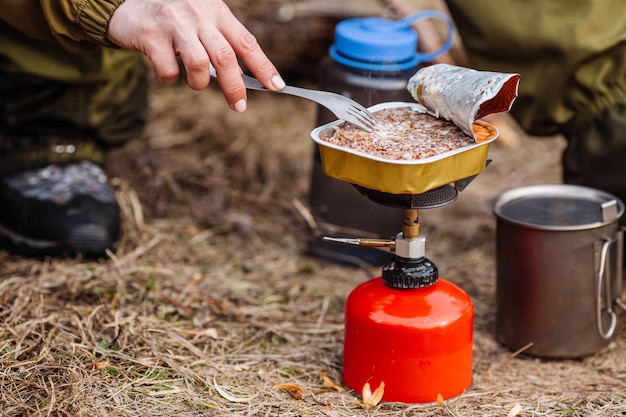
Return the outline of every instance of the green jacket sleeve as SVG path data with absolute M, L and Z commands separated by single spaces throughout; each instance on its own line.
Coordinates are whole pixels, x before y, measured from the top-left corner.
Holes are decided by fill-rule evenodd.
M 124 0 L 0 0 L 0 19 L 27 36 L 42 41 L 57 44 L 71 52 L 79 52 L 92 48 L 96 45 L 113 46 L 106 38 L 107 25 L 113 13 Z
M 478 69 L 520 73 L 520 94 L 510 112 L 530 134 L 549 135 L 576 128 L 577 124 L 585 123 L 603 110 L 626 103 L 626 3 L 622 0 L 446 0 L 449 8 L 474 67 Z

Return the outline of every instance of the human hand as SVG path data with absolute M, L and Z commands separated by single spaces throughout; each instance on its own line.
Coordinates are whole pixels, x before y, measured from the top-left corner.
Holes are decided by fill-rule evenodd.
M 120 47 L 139 51 L 150 59 L 160 80 L 165 83 L 173 83 L 178 79 L 180 71 L 177 56 L 181 58 L 186 74 L 186 82 L 192 89 L 203 89 L 210 83 L 209 64 L 216 69 L 223 94 L 232 109 L 238 111 L 244 111 L 246 107 L 246 90 L 241 77 L 241 69 L 237 60 L 239 57 L 261 82 L 268 88 L 275 91 L 282 89 L 285 85 L 274 65 L 264 53 L 254 37 L 232 13 L 226 4 L 221 0 L 125 0 L 115 11 L 109 22 L 107 35 L 109 40 Z

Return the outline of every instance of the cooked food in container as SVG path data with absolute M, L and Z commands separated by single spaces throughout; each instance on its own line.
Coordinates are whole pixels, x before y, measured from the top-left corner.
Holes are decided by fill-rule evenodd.
M 374 155 L 351 147 L 330 143 L 322 138 L 333 136 L 337 128 L 341 128 L 345 122 L 338 120 L 316 128 L 311 133 L 313 140 L 320 145 L 322 165 L 327 175 L 344 181 L 371 189 L 394 194 L 419 194 L 452 182 L 478 174 L 484 170 L 486 163 L 488 144 L 496 139 L 498 133 L 495 127 L 483 121 L 475 121 L 474 126 L 476 138 L 466 145 L 431 156 L 418 159 L 393 159 Z M 403 109 L 407 112 L 427 113 L 427 109 L 416 103 L 390 102 L 376 105 L 368 108 L 376 117 L 378 110 Z
M 474 143 L 474 139 L 468 136 L 452 122 L 434 117 L 423 109 L 412 107 L 396 107 L 392 108 L 385 108 L 374 113 L 377 120 L 376 128 L 370 133 L 348 123 L 335 127 L 332 136 L 324 136 L 320 139 L 333 144 L 350 148 L 378 157 L 395 160 L 403 159 L 408 160 L 427 158 Z
M 320 126 L 311 132 L 312 139 L 319 144 L 322 163 L 325 173 L 331 177 L 374 190 L 395 194 L 419 194 L 478 174 L 485 169 L 489 144 L 498 137 L 498 132 L 494 125 L 474 118 L 495 112 L 508 110 L 517 94 L 519 75 L 482 72 L 460 67 L 438 64 L 420 70 L 412 78 L 407 87 L 413 96 L 429 105 L 436 105 L 440 108 L 430 108 L 422 104 L 399 102 L 382 103 L 368 108 L 378 120 L 378 125 L 371 133 L 339 120 Z M 467 83 L 467 88 L 446 88 L 450 84 L 458 84 L 464 76 Z

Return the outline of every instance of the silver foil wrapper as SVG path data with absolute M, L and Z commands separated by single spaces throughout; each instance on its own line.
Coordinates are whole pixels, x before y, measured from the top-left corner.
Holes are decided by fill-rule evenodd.
M 436 64 L 419 69 L 408 81 L 407 88 L 414 99 L 425 107 L 435 116 L 451 121 L 471 137 L 476 138 L 472 128 L 473 122 L 489 114 L 509 111 L 518 94 L 519 74 L 480 71 L 468 68 L 446 64 Z

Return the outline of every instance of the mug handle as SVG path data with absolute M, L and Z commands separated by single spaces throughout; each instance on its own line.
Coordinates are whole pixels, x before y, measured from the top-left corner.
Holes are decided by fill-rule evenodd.
M 448 27 L 448 35 L 446 40 L 442 46 L 436 51 L 424 53 L 417 53 L 420 62 L 432 61 L 439 56 L 449 51 L 452 45 L 453 39 L 454 26 L 452 21 L 446 14 L 432 10 L 427 10 L 415 13 L 412 15 L 398 21 L 395 23 L 399 27 L 409 27 L 417 20 L 428 18 L 435 18 L 444 21 Z
M 596 319 L 598 331 L 601 337 L 606 340 L 610 339 L 613 335 L 615 331 L 617 323 L 617 318 L 615 313 L 612 308 L 613 301 L 611 295 L 610 285 L 607 286 L 606 295 L 606 311 L 609 315 L 611 320 L 608 330 L 605 332 L 602 325 L 602 306 L 603 286 L 608 254 L 608 250 L 611 244 L 617 241 L 617 239 L 607 239 L 605 238 L 601 249 L 600 262 L 598 270 L 598 274 L 596 298 Z
M 624 311 L 626 311 L 626 302 L 621 300 L 621 294 L 617 294 L 615 299 L 614 302 Z M 626 227 L 622 226 L 619 231 L 618 237 L 620 241 L 620 246 L 618 246 L 618 251 L 620 251 L 620 253 L 623 253 L 623 247 L 621 247 L 622 241 L 623 233 L 626 229 Z M 626 278 L 623 273 L 622 274 L 619 278 L 620 282 L 622 282 L 623 283 Z M 617 291 L 618 293 L 621 292 L 621 285 L 619 285 Z

